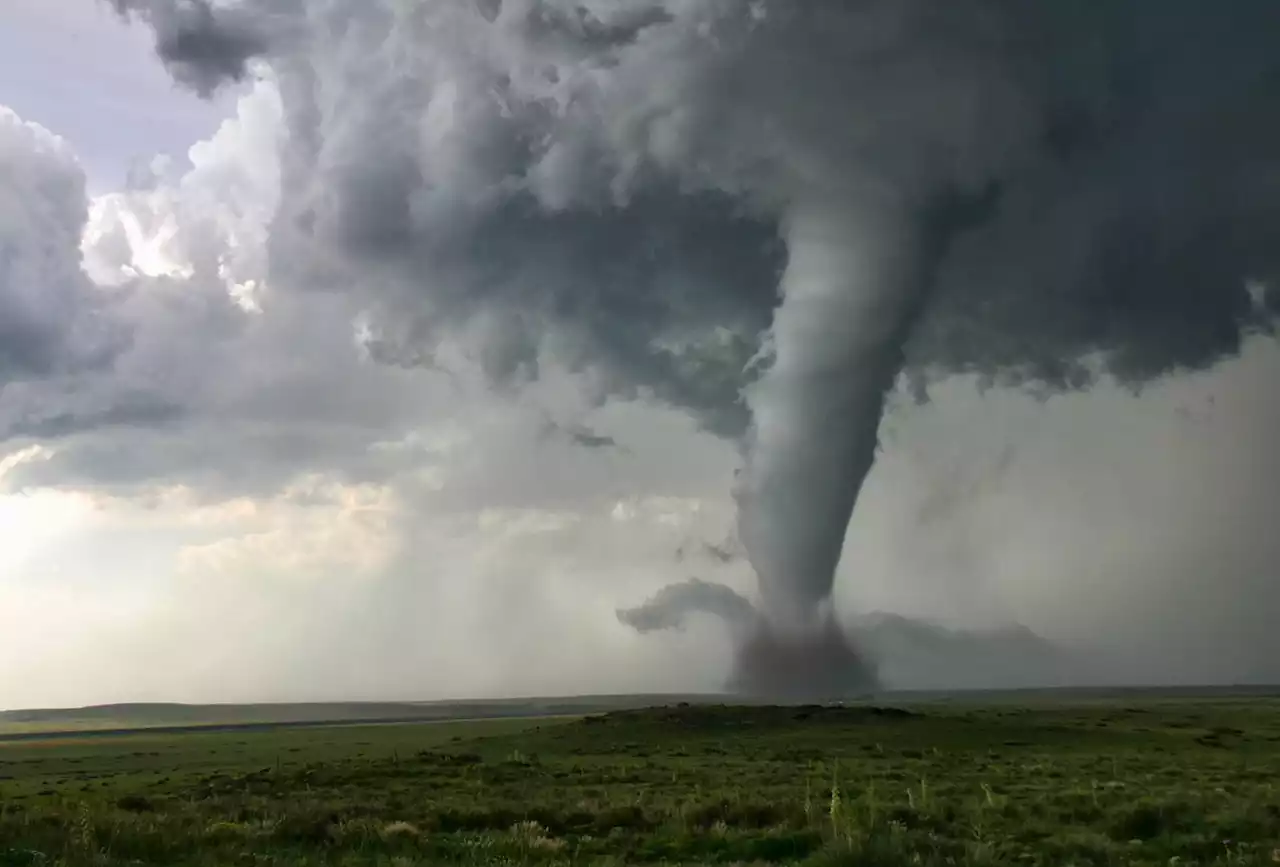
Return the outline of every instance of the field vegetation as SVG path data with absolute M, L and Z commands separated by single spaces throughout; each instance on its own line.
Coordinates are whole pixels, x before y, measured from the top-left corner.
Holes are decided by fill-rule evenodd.
M 567 719 L 525 719 L 34 739 L 0 743 L 0 865 L 281 865 L 321 865 L 522 864 L 1103 865 L 1276 864 L 1280 854 L 1280 703 L 1265 699 L 973 705 L 932 703 L 908 707 L 803 708 L 676 706 Z

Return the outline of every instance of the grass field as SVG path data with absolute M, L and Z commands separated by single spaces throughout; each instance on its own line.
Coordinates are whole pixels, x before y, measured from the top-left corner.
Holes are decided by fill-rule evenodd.
M 201 865 L 636 864 L 860 864 L 865 865 L 1276 864 L 1280 857 L 1280 703 L 1273 700 L 1111 701 L 1082 704 L 923 704 L 904 709 L 670 707 L 575 719 L 512 719 L 471 722 L 85 737 L 0 743 L 0 865 Z

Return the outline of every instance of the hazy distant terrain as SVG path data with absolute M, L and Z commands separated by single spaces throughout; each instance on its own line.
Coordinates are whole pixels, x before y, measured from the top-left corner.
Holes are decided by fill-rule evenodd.
M 878 661 L 888 689 L 877 695 L 849 696 L 849 702 L 866 702 L 882 698 L 907 701 L 1038 701 L 1169 697 L 1174 698 L 1280 695 L 1280 688 L 1219 686 L 1168 688 L 1079 686 L 1088 671 L 1081 661 L 1025 628 L 1013 627 L 984 631 L 962 630 L 890 614 L 873 614 L 853 624 L 860 648 Z M 0 739 L 61 732 L 107 732 L 146 729 L 176 730 L 196 728 L 315 726 L 364 723 L 404 723 L 501 718 L 578 716 L 684 703 L 698 705 L 722 703 L 728 699 L 720 693 L 644 694 L 389 702 L 337 702 L 191 705 L 172 703 L 127 703 L 75 708 L 0 711 Z M 767 700 L 733 697 L 733 702 L 758 706 Z
M 721 700 L 720 696 L 660 694 L 432 701 L 190 705 L 161 703 L 117 704 L 79 708 L 0 711 L 0 734 L 28 731 L 125 729 L 129 728 L 378 721 L 405 721 L 523 716 L 572 715 L 687 701 Z M 1069 682 L 1073 663 L 1064 653 L 1028 630 L 1017 628 L 984 632 L 956 630 L 924 621 L 888 614 L 877 614 L 860 619 L 853 627 L 863 649 L 880 663 L 886 685 L 895 690 L 960 690 L 1057 686 Z
M 0 737 L 21 733 L 76 732 L 109 730 L 199 727 L 312 725 L 381 722 L 423 722 L 499 718 L 569 716 L 648 706 L 673 701 L 697 701 L 698 697 L 637 695 L 551 698 L 532 698 L 421 702 L 366 702 L 191 705 L 156 703 L 118 704 L 69 709 L 33 709 L 0 712 Z

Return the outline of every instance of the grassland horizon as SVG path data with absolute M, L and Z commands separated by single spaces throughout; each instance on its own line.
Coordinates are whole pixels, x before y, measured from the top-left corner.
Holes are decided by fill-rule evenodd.
M 694 693 L 642 693 L 538 695 L 390 700 L 223 702 L 204 703 L 137 701 L 58 707 L 0 709 L 0 735 L 25 730 L 55 731 L 60 724 L 70 729 L 255 724 L 334 724 L 365 721 L 422 721 L 520 716 L 553 716 L 597 713 L 679 704 L 795 705 L 809 703 L 802 699 L 778 699 L 725 692 Z M 891 702 L 931 703 L 935 702 L 1084 701 L 1131 697 L 1158 699 L 1280 696 L 1280 684 L 1248 683 L 1234 684 L 1055 686 L 989 689 L 919 690 L 883 689 L 845 698 L 846 703 Z
M 413 867 L 426 864 L 688 864 L 1065 865 L 1273 864 L 1280 856 L 1280 699 L 1260 690 L 1218 690 L 1197 696 L 1182 690 L 948 697 L 824 706 L 686 702 L 573 715 L 420 720 L 389 725 L 374 719 L 315 725 L 46 736 L 0 742 L 0 865 L 208 867 L 229 864 L 325 867 Z

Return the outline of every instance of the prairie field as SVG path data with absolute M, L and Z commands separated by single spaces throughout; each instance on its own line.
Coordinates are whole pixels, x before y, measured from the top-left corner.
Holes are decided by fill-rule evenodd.
M 226 865 L 497 865 L 524 864 L 1099 865 L 1276 864 L 1280 855 L 1280 701 L 1264 698 L 1174 699 L 1112 698 L 1095 701 L 926 702 L 893 706 L 799 707 L 680 705 L 573 717 L 124 733 L 32 733 L 0 743 L 0 865 L 161 865 L 175 867 Z

